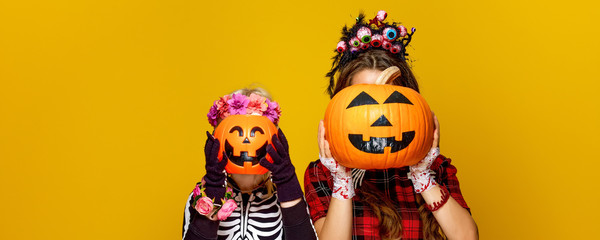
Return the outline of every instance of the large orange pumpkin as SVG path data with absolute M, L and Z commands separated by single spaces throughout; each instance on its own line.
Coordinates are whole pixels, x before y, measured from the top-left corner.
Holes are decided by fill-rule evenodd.
M 219 159 L 223 159 L 222 154 L 224 151 L 229 160 L 225 168 L 228 173 L 241 174 L 265 174 L 268 170 L 259 164 L 260 159 L 265 156 L 268 161 L 272 162 L 272 160 L 266 152 L 267 144 L 271 144 L 271 137 L 277 133 L 277 128 L 267 117 L 254 115 L 231 115 L 222 120 L 215 129 L 214 135 L 220 142 L 220 148 Z
M 422 96 L 412 89 L 393 85 L 357 84 L 346 88 L 337 93 L 330 102 L 327 108 L 324 121 L 325 133 L 333 156 L 339 163 L 347 167 L 365 169 L 376 169 L 397 168 L 414 164 L 424 158 L 432 146 L 434 127 L 431 110 Z

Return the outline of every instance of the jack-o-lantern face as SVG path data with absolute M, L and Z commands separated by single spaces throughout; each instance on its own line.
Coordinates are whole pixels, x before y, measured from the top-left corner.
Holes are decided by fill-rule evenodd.
M 241 174 L 265 174 L 268 170 L 259 164 L 260 159 L 266 156 L 267 161 L 273 162 L 266 152 L 267 144 L 271 144 L 271 136 L 277 133 L 277 128 L 267 117 L 252 115 L 231 115 L 222 120 L 216 128 L 214 134 L 215 138 L 219 139 L 220 143 L 220 148 L 219 159 L 223 159 L 222 154 L 224 151 L 229 160 L 225 168 L 228 173 Z
M 420 160 L 425 157 L 432 145 L 433 139 L 433 121 L 430 109 L 422 96 L 412 89 L 399 86 L 387 85 L 360 84 L 348 87 L 337 93 L 330 102 L 326 111 L 324 123 L 326 131 L 326 135 L 333 157 L 341 164 L 347 167 L 366 169 L 377 169 L 396 168 L 415 164 Z

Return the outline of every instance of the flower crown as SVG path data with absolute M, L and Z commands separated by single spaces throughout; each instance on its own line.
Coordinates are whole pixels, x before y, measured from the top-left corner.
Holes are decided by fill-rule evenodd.
M 349 29 L 346 25 L 342 30 L 342 36 L 336 48 L 337 55 L 333 57 L 334 61 L 330 72 L 325 76 L 330 78 L 330 86 L 333 86 L 335 73 L 348 63 L 357 58 L 359 54 L 370 49 L 383 49 L 388 51 L 401 60 L 406 61 L 407 54 L 406 49 L 411 40 L 416 30 L 414 26 L 409 33 L 405 27 L 395 22 L 389 23 L 383 21 L 387 18 L 387 14 L 384 10 L 380 10 L 377 14 L 375 18 L 371 19 L 368 23 L 365 20 L 365 15 L 361 13 L 356 20 L 356 24 Z
M 237 94 L 235 93 L 231 95 L 226 95 L 215 101 L 213 105 L 210 109 L 207 115 L 209 123 L 214 127 L 216 127 L 219 120 L 231 115 L 258 115 L 267 117 L 277 126 L 281 114 L 281 110 L 279 104 L 255 93 L 251 93 L 249 97 L 242 94 Z

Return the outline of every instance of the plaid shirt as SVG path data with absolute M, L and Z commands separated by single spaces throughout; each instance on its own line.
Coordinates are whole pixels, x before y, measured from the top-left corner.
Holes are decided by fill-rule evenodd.
M 399 208 L 402 219 L 403 235 L 402 239 L 423 239 L 422 222 L 418 213 L 418 205 L 416 201 L 412 182 L 406 177 L 410 167 L 405 167 L 401 168 L 394 168 L 382 170 L 367 170 L 363 181 L 367 181 L 374 185 L 396 204 Z M 318 160 L 310 163 L 305 173 L 305 190 L 306 200 L 309 206 L 311 216 L 313 223 L 322 217 L 326 216 L 332 192 L 333 182 L 331 174 L 328 169 Z M 353 199 L 353 239 L 357 240 L 368 239 L 380 239 L 379 234 L 378 225 L 379 221 L 368 205 L 363 204 L 357 195 Z M 451 160 L 439 154 L 432 164 L 431 169 L 435 171 L 436 181 L 439 183 L 445 184 L 452 197 L 463 207 L 470 211 L 462 196 L 456 175 L 457 171 L 455 167 L 450 164 Z

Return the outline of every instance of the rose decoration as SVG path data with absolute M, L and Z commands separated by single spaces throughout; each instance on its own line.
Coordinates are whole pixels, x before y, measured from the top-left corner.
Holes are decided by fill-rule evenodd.
M 202 186 L 204 183 L 204 181 L 197 183 L 197 184 L 193 191 L 193 201 L 192 205 L 196 211 L 202 215 L 209 217 L 211 219 L 216 214 L 218 220 L 223 220 L 230 216 L 235 209 L 237 208 L 237 204 L 235 200 L 233 200 L 233 189 L 227 186 L 226 192 L 224 198 L 220 200 L 222 202 L 221 206 L 215 205 L 213 200 L 207 197 Z
M 225 201 L 220 209 L 217 214 L 217 219 L 220 220 L 224 220 L 228 218 L 237 207 L 237 203 L 233 199 L 229 199 Z
M 210 198 L 206 197 L 201 197 L 196 203 L 196 204 L 194 208 L 201 214 L 206 216 L 207 215 L 213 211 L 213 202 Z

